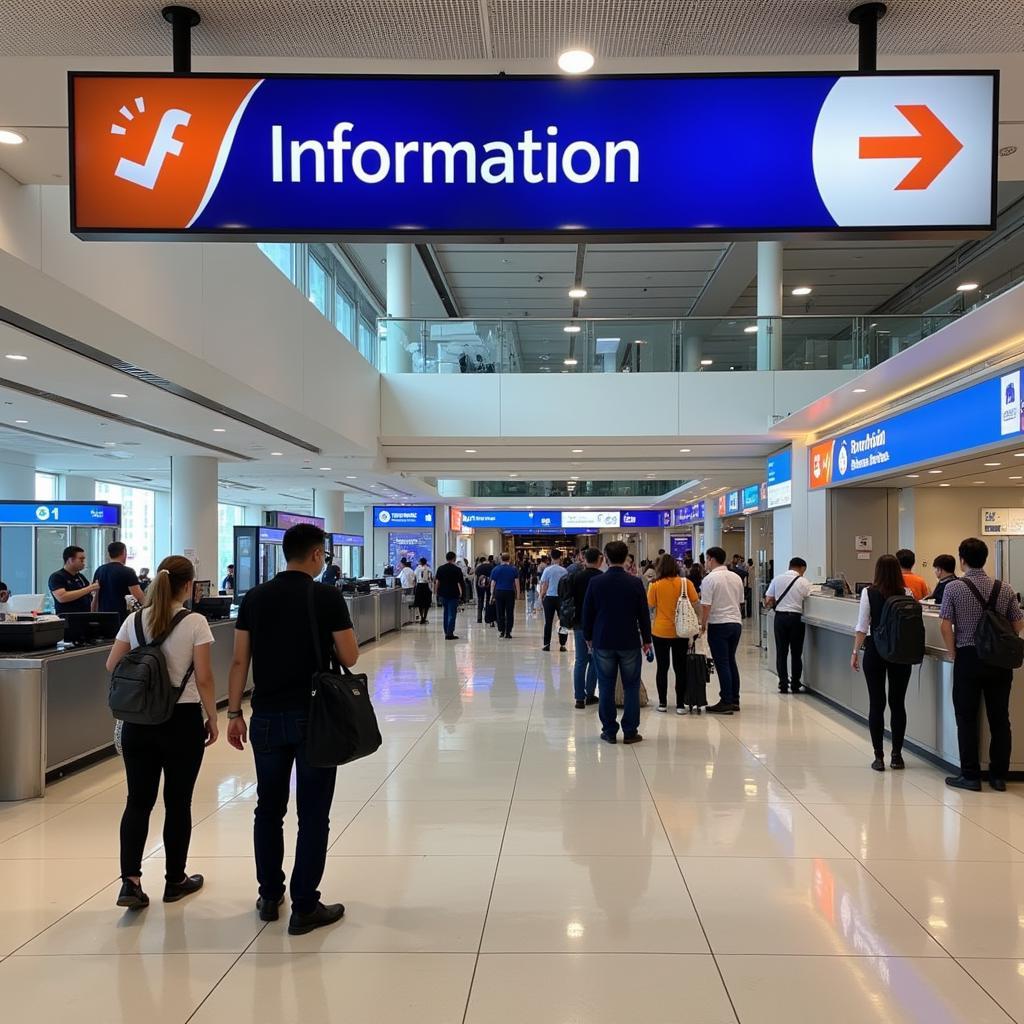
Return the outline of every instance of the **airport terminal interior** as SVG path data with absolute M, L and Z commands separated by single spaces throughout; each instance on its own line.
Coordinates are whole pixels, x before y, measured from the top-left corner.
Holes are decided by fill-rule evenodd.
M 317 1024 L 759 1024 L 827 1020 L 842 1024 L 1024 1024 L 1024 449 L 1024 16 L 1019 2 L 760 0 L 352 0 L 200 0 L 185 6 L 28 0 L 0 8 L 0 996 L 4 1019 L 32 1024 Z M 284 798 L 284 897 L 265 884 L 275 809 Z M 159 620 L 195 637 L 155 649 L 136 631 Z M 313 637 L 357 675 L 342 681 Z M 187 850 L 184 881 L 163 877 Z

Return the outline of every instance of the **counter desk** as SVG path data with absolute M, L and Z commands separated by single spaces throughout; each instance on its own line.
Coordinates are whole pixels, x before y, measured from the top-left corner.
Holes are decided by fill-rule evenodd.
M 348 605 L 354 629 L 360 645 L 378 639 L 385 634 L 399 629 L 413 621 L 413 613 L 410 605 L 412 593 L 403 591 L 399 588 L 374 589 L 368 593 L 345 593 L 345 599 Z
M 812 595 L 805 601 L 804 618 L 806 633 L 803 660 L 803 683 L 806 688 L 866 724 L 868 715 L 868 692 L 862 671 L 854 672 L 849 665 L 858 615 L 859 601 L 855 598 L 840 598 Z M 941 636 L 938 608 L 924 605 L 926 652 L 922 665 L 914 667 L 906 698 L 908 722 L 905 745 L 959 773 L 959 758 L 956 725 L 952 701 L 953 666 L 946 653 Z M 1010 704 L 1011 727 L 1018 737 L 1024 735 L 1024 672 L 1024 668 L 1015 672 Z M 766 667 L 775 674 L 776 650 L 774 640 L 773 613 L 769 613 Z M 982 765 L 986 766 L 989 734 L 983 710 L 980 717 Z M 1010 771 L 1024 773 L 1024 750 L 1019 744 L 1014 748 Z

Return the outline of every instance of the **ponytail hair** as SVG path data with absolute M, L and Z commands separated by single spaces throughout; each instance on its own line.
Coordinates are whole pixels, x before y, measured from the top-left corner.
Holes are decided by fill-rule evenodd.
M 195 577 L 195 569 L 191 560 L 179 555 L 173 555 L 164 559 L 160 564 L 151 584 L 146 593 L 146 607 L 149 611 L 149 631 L 151 638 L 162 636 L 169 627 L 173 616 L 172 607 L 175 598 Z

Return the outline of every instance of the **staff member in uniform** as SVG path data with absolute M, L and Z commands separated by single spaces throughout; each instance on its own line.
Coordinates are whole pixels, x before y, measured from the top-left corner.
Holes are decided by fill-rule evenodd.
M 948 584 L 957 578 L 955 574 L 956 563 L 954 557 L 948 554 L 943 554 L 934 557 L 932 564 L 938 582 L 930 598 L 937 604 L 941 605 L 944 592 Z
M 57 614 L 65 614 L 91 611 L 92 595 L 100 591 L 102 585 L 98 582 L 90 583 L 83 573 L 86 563 L 86 556 L 83 548 L 71 545 L 63 550 L 64 567 L 50 575 L 48 586 L 54 600 Z
M 804 578 L 807 562 L 798 556 L 789 561 L 789 570 L 772 581 L 765 596 L 765 607 L 775 609 L 774 632 L 777 651 L 777 669 L 780 693 L 799 693 L 802 688 L 802 654 L 805 636 L 805 626 L 802 619 L 804 601 L 813 589 L 812 584 Z M 788 661 L 792 652 L 792 673 L 790 676 Z

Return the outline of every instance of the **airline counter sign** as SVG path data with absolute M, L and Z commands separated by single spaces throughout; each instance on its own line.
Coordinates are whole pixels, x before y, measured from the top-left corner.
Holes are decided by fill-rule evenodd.
M 71 73 L 69 77 L 73 231 L 83 238 L 337 236 L 633 236 L 839 234 L 846 232 L 977 233 L 993 226 L 997 72 L 914 73 L 560 77 L 319 77 Z

